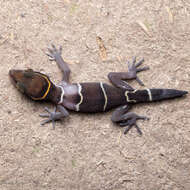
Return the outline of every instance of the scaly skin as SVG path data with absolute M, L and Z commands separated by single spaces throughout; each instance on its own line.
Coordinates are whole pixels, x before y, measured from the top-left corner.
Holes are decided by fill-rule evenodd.
M 63 59 L 61 55 L 62 47 L 58 49 L 53 45 L 48 50 L 48 56 L 50 61 L 55 61 L 63 73 L 63 77 L 60 84 L 56 85 L 50 80 L 48 76 L 38 72 L 33 71 L 32 69 L 24 70 L 10 70 L 9 73 L 13 83 L 20 91 L 32 99 L 40 101 L 45 100 L 50 101 L 56 105 L 56 107 L 52 113 L 48 108 L 44 108 L 47 113 L 39 115 L 42 117 L 48 118 L 41 123 L 43 125 L 49 122 L 53 122 L 53 128 L 55 128 L 55 121 L 67 117 L 69 114 L 68 110 L 86 112 L 92 112 L 107 111 L 115 107 L 119 107 L 113 113 L 111 120 L 115 123 L 119 124 L 119 126 L 127 126 L 124 132 L 125 134 L 134 126 L 139 134 L 143 134 L 136 123 L 139 119 L 143 120 L 148 119 L 147 117 L 138 115 L 129 111 L 129 109 L 133 103 L 156 101 L 172 98 L 180 97 L 188 93 L 187 92 L 173 89 L 153 89 L 135 90 L 124 80 L 135 79 L 142 87 L 144 85 L 137 75 L 138 72 L 149 70 L 149 67 L 140 67 L 144 61 L 143 59 L 136 63 L 136 58 L 133 59 L 132 63 L 128 63 L 128 72 L 112 72 L 108 74 L 108 77 L 113 86 L 108 85 L 104 83 L 70 83 L 69 79 L 71 72 L 67 63 Z

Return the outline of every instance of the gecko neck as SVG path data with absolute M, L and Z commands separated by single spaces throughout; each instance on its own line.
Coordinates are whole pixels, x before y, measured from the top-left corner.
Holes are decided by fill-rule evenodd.
M 48 95 L 48 100 L 55 104 L 60 104 L 63 98 L 63 87 L 58 85 L 56 85 L 52 83 L 52 86 L 50 91 Z

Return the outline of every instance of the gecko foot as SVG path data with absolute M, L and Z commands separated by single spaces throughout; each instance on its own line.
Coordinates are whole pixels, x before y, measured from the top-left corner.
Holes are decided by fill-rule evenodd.
M 138 83 L 142 86 L 144 86 L 143 82 L 138 78 L 137 73 L 138 72 L 144 71 L 149 69 L 149 67 L 147 67 L 137 68 L 144 62 L 144 58 L 140 60 L 140 61 L 136 63 L 136 57 L 134 57 L 132 63 L 128 62 L 127 61 L 129 73 L 131 74 L 132 78 L 135 78 Z
M 52 45 L 51 43 L 51 47 L 48 48 L 48 52 L 46 52 L 46 54 L 49 58 L 50 61 L 54 61 L 60 57 L 62 52 L 62 46 L 60 46 L 58 50 L 53 43 Z
M 129 111 L 129 113 L 125 114 L 125 120 L 119 122 L 119 124 L 122 128 L 123 127 L 127 126 L 124 132 L 124 134 L 127 134 L 130 129 L 134 126 L 137 130 L 137 132 L 140 134 L 138 135 L 142 135 L 142 132 L 136 123 L 136 121 L 141 119 L 142 120 L 149 120 L 149 118 L 145 116 L 140 116 L 134 113 L 130 113 Z
M 47 107 L 45 107 L 45 111 L 48 113 L 39 114 L 41 115 L 38 116 L 47 118 L 49 119 L 45 119 L 45 120 L 41 122 L 41 125 L 45 125 L 47 123 L 52 122 L 53 128 L 54 130 L 55 128 L 55 122 L 56 120 L 60 120 L 62 116 L 60 112 L 56 112 L 57 108 L 56 107 L 52 113 Z

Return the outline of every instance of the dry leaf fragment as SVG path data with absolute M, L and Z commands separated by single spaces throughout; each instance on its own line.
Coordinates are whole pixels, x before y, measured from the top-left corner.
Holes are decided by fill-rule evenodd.
M 137 21 L 138 25 L 143 29 L 148 36 L 150 36 L 149 28 L 148 23 L 143 22 L 141 21 Z
M 120 144 L 120 142 L 122 133 L 121 130 L 117 140 L 117 143 Z
M 70 13 L 71 15 L 75 13 L 78 8 L 78 5 L 76 4 L 72 4 L 70 9 Z
M 70 3 L 70 0 L 63 0 L 67 3 Z
M 169 19 L 170 23 L 173 23 L 174 20 L 173 15 L 170 8 L 167 6 L 165 7 L 168 14 Z
M 11 32 L 10 35 L 10 40 L 13 41 L 15 36 L 13 32 Z
M 98 46 L 99 46 L 100 54 L 101 59 L 104 61 L 107 59 L 107 55 L 105 45 L 104 47 L 103 41 L 101 37 L 97 36 L 96 38 Z
M 122 61 L 121 56 L 117 56 L 117 58 L 120 64 L 122 63 Z
M 51 23 L 53 20 L 53 16 L 49 8 L 46 4 L 43 4 L 43 8 L 45 13 L 47 14 L 48 18 L 48 19 Z

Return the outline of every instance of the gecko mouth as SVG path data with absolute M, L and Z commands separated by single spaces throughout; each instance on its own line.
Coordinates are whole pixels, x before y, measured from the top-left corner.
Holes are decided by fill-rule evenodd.
M 21 93 L 25 93 L 25 87 L 22 81 L 22 71 L 18 70 L 13 70 L 15 69 L 11 70 L 10 69 L 9 74 L 11 81 L 11 82 Z
M 17 82 L 17 81 L 14 76 L 14 70 L 10 70 L 9 73 L 10 79 L 13 85 L 16 86 Z

